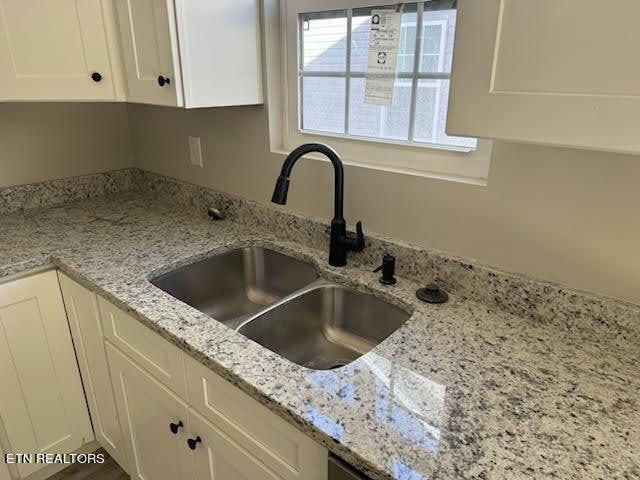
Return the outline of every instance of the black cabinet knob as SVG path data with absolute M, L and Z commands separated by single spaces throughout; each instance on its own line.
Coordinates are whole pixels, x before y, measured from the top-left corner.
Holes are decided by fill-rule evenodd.
M 202 442 L 202 440 L 200 436 L 198 436 L 194 439 L 188 439 L 187 442 L 188 445 L 191 450 L 195 450 L 197 445 L 197 444 Z
M 103 78 L 101 74 L 98 72 L 94 72 L 91 74 L 91 78 L 95 83 L 101 82 L 102 78 Z
M 157 80 L 160 87 L 164 87 L 166 85 L 170 85 L 171 81 L 170 78 L 159 75 Z
M 170 423 L 170 429 L 171 431 L 174 435 L 178 433 L 179 429 L 184 426 L 182 421 L 177 422 L 179 423 Z

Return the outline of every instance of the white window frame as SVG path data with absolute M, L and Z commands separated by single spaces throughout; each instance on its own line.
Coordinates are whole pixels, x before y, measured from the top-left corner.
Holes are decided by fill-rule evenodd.
M 282 86 L 277 104 L 281 103 L 282 123 L 275 130 L 281 133 L 281 146 L 272 149 L 279 153 L 286 153 L 301 144 L 309 142 L 322 142 L 330 144 L 340 153 L 345 163 L 367 168 L 460 181 L 467 183 L 485 185 L 488 176 L 490 160 L 493 146 L 491 141 L 478 139 L 477 150 L 423 143 L 416 144 L 372 137 L 348 137 L 342 134 L 333 134 L 322 132 L 301 131 L 299 123 L 299 67 L 300 49 L 299 14 L 308 12 L 353 9 L 363 7 L 388 6 L 392 3 L 388 0 L 280 0 L 280 8 L 281 74 L 273 77 L 279 78 Z

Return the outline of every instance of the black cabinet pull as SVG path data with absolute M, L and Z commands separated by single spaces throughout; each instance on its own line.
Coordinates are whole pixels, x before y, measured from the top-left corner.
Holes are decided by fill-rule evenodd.
M 182 421 L 177 422 L 179 423 L 170 423 L 170 429 L 171 431 L 174 435 L 178 433 L 179 429 L 184 426 Z
M 159 75 L 157 80 L 160 87 L 164 87 L 166 85 L 170 85 L 171 81 L 170 78 Z
M 101 82 L 102 78 L 103 78 L 101 74 L 98 72 L 94 72 L 91 74 L 91 78 L 95 83 Z
M 197 444 L 202 442 L 202 440 L 200 436 L 198 436 L 194 439 L 188 439 L 187 442 L 188 445 L 191 450 L 195 450 L 197 445 Z

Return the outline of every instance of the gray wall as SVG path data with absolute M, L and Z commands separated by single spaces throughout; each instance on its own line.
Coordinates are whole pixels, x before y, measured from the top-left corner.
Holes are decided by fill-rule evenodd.
M 640 302 L 640 256 L 637 251 L 640 234 L 640 216 L 636 213 L 640 200 L 640 157 L 503 143 L 495 143 L 488 188 L 354 167 L 346 169 L 346 217 L 349 222 L 362 219 L 366 230 L 514 271 L 623 299 Z M 129 105 L 129 118 L 137 165 L 146 169 L 262 202 L 268 202 L 283 158 L 269 152 L 267 113 L 260 107 L 187 110 Z M 316 161 L 302 161 L 293 173 L 288 206 L 291 210 L 330 219 L 332 207 L 332 174 L 329 165 Z M 202 136 L 205 166 L 204 170 L 188 165 L 187 139 L 189 135 Z
M 363 220 L 366 230 L 513 271 L 640 303 L 640 255 L 636 254 L 640 231 L 640 217 L 636 212 L 640 199 L 640 157 L 512 144 L 495 143 L 488 188 L 355 167 L 346 167 L 346 213 L 348 221 Z M 187 110 L 120 104 L 0 104 L 0 187 L 129 167 L 136 166 L 262 202 L 268 202 L 283 157 L 269 152 L 267 116 L 263 107 Z M 328 219 L 332 210 L 332 172 L 327 164 L 316 161 L 301 162 L 294 172 L 287 209 Z M 187 135 L 202 136 L 205 169 L 188 165 Z
M 0 103 L 0 188 L 12 185 L 24 184 L 65 177 L 81 175 L 133 166 L 133 160 L 126 106 L 122 104 L 62 103 Z

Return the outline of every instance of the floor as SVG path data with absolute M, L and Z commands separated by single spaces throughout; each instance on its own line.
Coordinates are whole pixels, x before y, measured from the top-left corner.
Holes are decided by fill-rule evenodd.
M 68 467 L 64 470 L 49 478 L 48 480 L 128 480 L 130 478 L 108 454 L 102 449 L 95 452 L 105 454 L 105 462 L 102 464 L 74 464 Z

